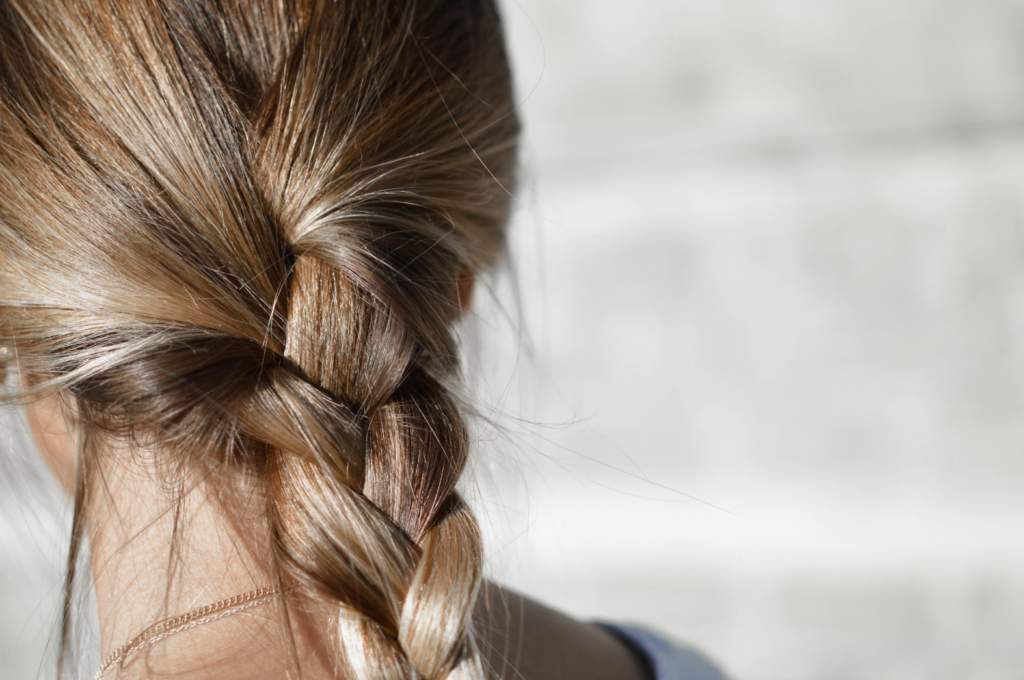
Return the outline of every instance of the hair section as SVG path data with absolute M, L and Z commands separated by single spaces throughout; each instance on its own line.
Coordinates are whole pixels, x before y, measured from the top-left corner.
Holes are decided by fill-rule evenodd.
M 518 130 L 500 24 L 491 0 L 303 0 L 287 3 L 270 0 L 0 0 L 0 344 L 15 348 L 0 361 L 16 361 L 19 372 L 71 399 L 84 432 L 157 447 L 168 475 L 243 465 L 265 493 L 277 575 L 301 595 L 337 604 L 339 657 L 357 679 L 481 677 L 470 615 L 481 578 L 481 540 L 476 522 L 455 489 L 469 455 L 466 428 L 451 391 L 459 373 L 451 324 L 457 312 L 456 279 L 463 271 L 486 271 L 502 257 Z M 79 546 L 91 465 L 82 466 L 72 552 Z

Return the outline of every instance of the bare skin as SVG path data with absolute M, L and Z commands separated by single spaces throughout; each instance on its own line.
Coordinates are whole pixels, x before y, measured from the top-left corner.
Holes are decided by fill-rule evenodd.
M 182 501 L 180 515 L 168 511 L 176 501 L 151 466 L 112 445 L 91 495 L 87 516 L 100 625 L 102 658 L 152 623 L 271 583 L 264 561 L 266 537 L 259 521 L 261 503 L 251 495 L 211 498 L 210 485 L 198 484 Z M 286 642 L 285 608 L 274 602 L 169 637 L 128 658 L 123 670 L 112 672 L 107 678 L 172 678 L 176 680 L 222 680 L 293 677 L 296 660 L 303 679 L 320 680 L 337 677 L 327 650 L 328 612 L 325 608 L 289 601 L 287 608 L 295 648 Z M 510 591 L 488 583 L 476 615 L 485 659 L 498 677 L 511 680 L 644 680 L 645 670 L 623 643 L 601 628 L 581 623 Z M 72 490 L 76 463 L 74 438 L 56 399 L 51 397 L 28 406 L 29 423 L 39 451 L 66 489 Z M 176 526 L 180 528 L 177 542 L 172 540 Z M 181 547 L 172 555 L 172 545 Z

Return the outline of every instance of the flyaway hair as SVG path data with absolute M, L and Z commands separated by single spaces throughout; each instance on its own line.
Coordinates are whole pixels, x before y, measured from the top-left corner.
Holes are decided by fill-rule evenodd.
M 115 438 L 158 448 L 169 478 L 186 471 L 212 472 L 225 465 L 243 467 L 263 492 L 276 577 L 301 596 L 336 605 L 338 659 L 352 678 L 382 680 L 484 677 L 470 616 L 481 581 L 482 552 L 477 522 L 455 489 L 469 456 L 466 426 L 452 391 L 460 372 L 451 325 L 457 315 L 459 273 L 487 271 L 502 258 L 519 133 L 499 18 L 492 0 L 0 0 L 0 343 L 15 350 L 0 358 L 34 381 L 32 390 L 55 390 L 71 401 L 86 439 Z M 84 447 L 72 552 L 81 544 L 82 513 L 94 465 Z

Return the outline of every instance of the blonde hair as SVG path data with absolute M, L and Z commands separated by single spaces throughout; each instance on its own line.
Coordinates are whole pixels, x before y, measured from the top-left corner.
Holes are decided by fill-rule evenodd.
M 459 371 L 451 323 L 456 314 L 458 276 L 492 269 L 502 256 L 519 132 L 499 20 L 492 0 L 221 0 L 1 0 L 0 5 L 0 344 L 16 348 L 0 361 L 17 360 L 19 372 L 72 399 L 83 432 L 71 564 L 81 544 L 85 497 L 98 448 L 87 444 L 107 438 L 157 445 L 167 470 L 215 470 L 224 464 L 243 465 L 265 494 L 276 576 L 300 593 L 337 604 L 339 654 L 355 678 L 438 678 L 483 676 L 470 616 L 481 581 L 481 540 L 476 521 L 455 489 L 469 455 L 466 426 L 452 391 Z

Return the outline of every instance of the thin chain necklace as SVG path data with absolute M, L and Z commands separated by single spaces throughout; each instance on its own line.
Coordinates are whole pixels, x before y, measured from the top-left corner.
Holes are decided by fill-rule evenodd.
M 174 618 L 162 621 L 149 627 L 110 654 L 92 679 L 99 680 L 117 666 L 122 664 L 129 655 L 176 633 L 215 621 L 270 602 L 279 598 L 283 590 L 278 587 L 270 587 L 235 596 L 200 608 Z

